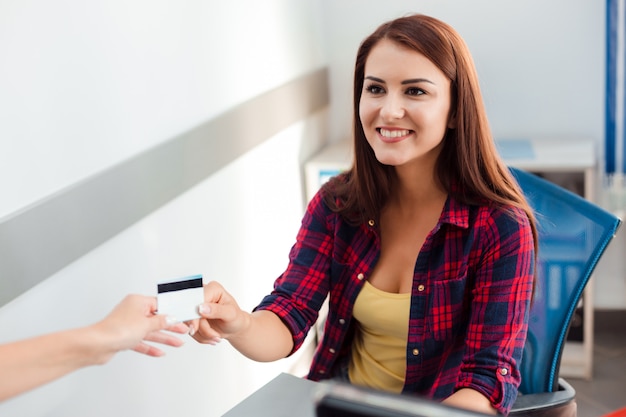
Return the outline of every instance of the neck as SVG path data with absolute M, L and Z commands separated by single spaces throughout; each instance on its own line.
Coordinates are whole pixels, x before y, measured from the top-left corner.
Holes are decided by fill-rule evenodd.
M 396 167 L 396 181 L 391 191 L 391 199 L 402 205 L 408 205 L 412 206 L 428 204 L 429 201 L 438 200 L 447 195 L 447 193 L 439 182 L 434 173 L 434 168 L 429 166 L 419 166 L 414 165 L 408 166 Z

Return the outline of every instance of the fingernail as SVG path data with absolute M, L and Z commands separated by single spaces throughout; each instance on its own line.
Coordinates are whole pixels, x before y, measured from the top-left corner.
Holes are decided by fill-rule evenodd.
M 189 332 L 187 333 L 191 336 L 193 336 L 195 334 L 196 330 L 194 326 L 192 325 L 190 325 L 189 328 Z
M 169 325 L 173 325 L 177 323 L 178 323 L 178 321 L 175 317 L 171 316 L 167 316 L 166 319 L 166 323 Z
M 200 314 L 209 314 L 211 310 L 210 306 L 207 304 L 202 304 L 198 306 L 198 310 Z

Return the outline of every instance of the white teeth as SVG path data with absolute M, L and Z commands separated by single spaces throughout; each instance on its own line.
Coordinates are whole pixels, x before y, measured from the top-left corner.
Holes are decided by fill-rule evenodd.
M 409 134 L 409 130 L 392 130 L 382 129 L 382 128 L 379 130 L 381 135 L 388 138 L 395 138 L 405 136 Z

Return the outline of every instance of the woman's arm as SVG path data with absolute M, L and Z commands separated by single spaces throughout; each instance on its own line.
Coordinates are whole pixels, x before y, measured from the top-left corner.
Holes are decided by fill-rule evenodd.
M 214 344 L 223 338 L 228 340 L 237 350 L 250 359 L 264 362 L 277 360 L 285 357 L 293 350 L 293 338 L 289 330 L 277 315 L 271 312 L 262 310 L 251 313 L 241 310 L 232 296 L 217 282 L 210 282 L 204 286 L 205 294 L 205 303 L 200 307 L 199 311 L 203 318 L 190 323 L 192 336 L 200 343 Z
M 109 361 L 114 354 L 123 350 L 131 349 L 144 354 L 157 357 L 165 354 L 162 350 L 148 344 L 144 341 L 154 342 L 172 346 L 180 346 L 184 342 L 173 335 L 161 331 L 165 329 L 183 334 L 189 330 L 183 323 L 172 325 L 164 315 L 155 315 L 156 298 L 130 294 L 102 321 L 86 327 L 57 332 L 7 344 L 0 345 L 0 401 L 49 382 L 85 366 L 103 364 Z
M 492 405 L 489 399 L 479 392 L 469 388 L 464 388 L 457 391 L 449 397 L 444 400 L 443 403 L 449 405 L 460 408 L 462 408 L 487 414 L 497 414 L 497 410 Z
M 290 251 L 288 269 L 274 282 L 274 291 L 263 299 L 252 313 L 242 311 L 232 296 L 217 282 L 210 282 L 204 286 L 205 302 L 199 311 L 203 318 L 190 323 L 194 339 L 201 343 L 214 344 L 223 338 L 228 340 L 234 347 L 247 357 L 257 361 L 271 361 L 284 358 L 301 345 L 305 339 L 308 331 L 315 322 L 320 308 L 329 290 L 329 277 L 335 227 L 329 226 L 327 218 L 335 216 L 323 202 L 322 195 L 319 191 L 309 203 L 294 245 Z

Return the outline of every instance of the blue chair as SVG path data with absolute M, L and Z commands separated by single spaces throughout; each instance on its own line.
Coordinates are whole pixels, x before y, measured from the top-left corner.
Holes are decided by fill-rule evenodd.
M 576 416 L 575 391 L 559 374 L 560 362 L 570 323 L 593 271 L 621 223 L 618 217 L 577 195 L 534 174 L 515 168 L 510 168 L 535 212 L 538 225 L 539 246 L 536 275 L 537 281 L 534 299 L 530 314 L 529 331 L 521 365 L 522 380 L 519 394 L 510 416 Z

